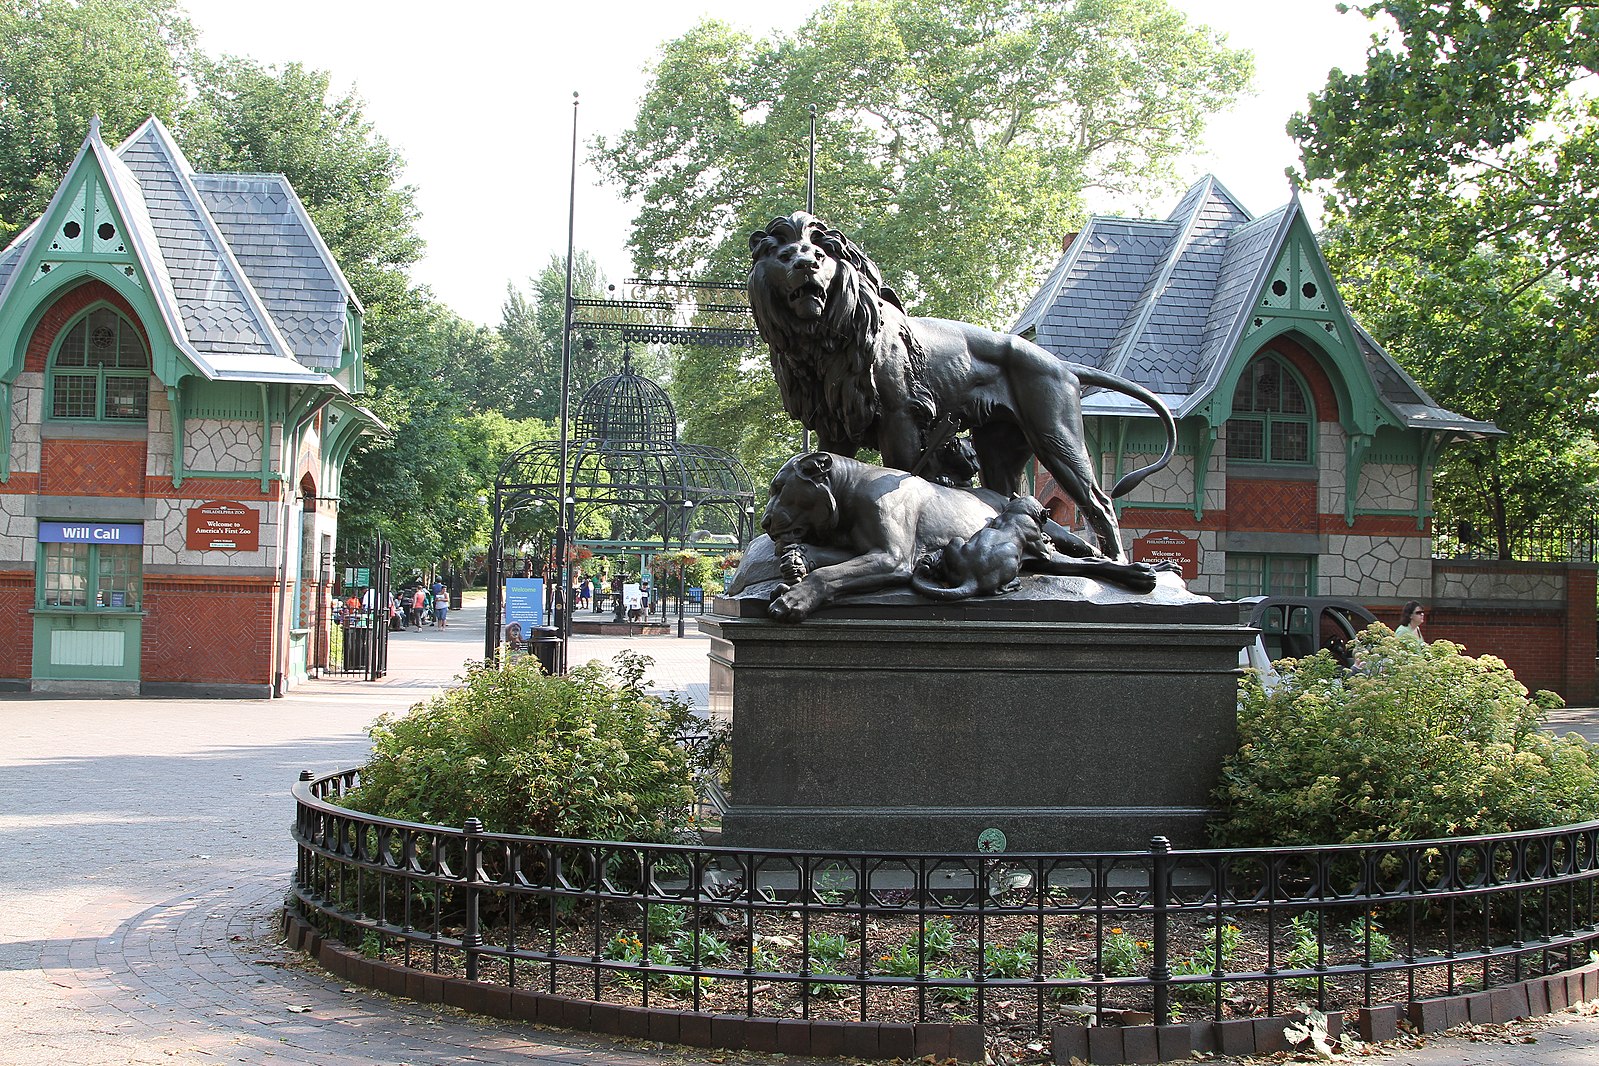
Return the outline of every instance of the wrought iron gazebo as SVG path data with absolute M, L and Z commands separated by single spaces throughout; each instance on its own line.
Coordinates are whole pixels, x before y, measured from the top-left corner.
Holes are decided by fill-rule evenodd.
M 504 533 L 507 520 L 518 511 L 537 506 L 560 507 L 565 486 L 566 529 L 592 528 L 597 522 L 607 531 L 601 542 L 638 546 L 659 544 L 662 549 L 691 546 L 698 531 L 734 536 L 741 547 L 754 536 L 755 497 L 751 478 L 737 458 L 719 449 L 679 441 L 675 408 L 663 388 L 634 371 L 629 353 L 624 352 L 622 370 L 591 385 L 574 406 L 566 475 L 563 481 L 560 443 L 538 441 L 511 454 L 502 465 L 495 483 L 485 655 L 493 657 L 501 638 Z M 570 615 L 564 603 L 568 590 L 557 587 L 555 625 L 563 641 L 570 632 Z

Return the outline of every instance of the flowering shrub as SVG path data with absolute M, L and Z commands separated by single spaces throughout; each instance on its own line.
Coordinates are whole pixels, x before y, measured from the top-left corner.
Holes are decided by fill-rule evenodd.
M 1213 839 L 1220 846 L 1297 845 L 1416 839 L 1518 831 L 1599 817 L 1599 768 L 1593 746 L 1576 735 L 1558 739 L 1539 728 L 1543 712 L 1561 701 L 1545 691 L 1532 698 L 1498 657 L 1470 657 L 1445 640 L 1426 646 L 1374 624 L 1356 639 L 1354 671 L 1343 670 L 1327 652 L 1278 664 L 1283 680 L 1268 693 L 1254 675 L 1240 682 L 1239 751 L 1226 762 L 1217 795 L 1225 815 L 1211 826 Z
M 591 662 L 560 678 L 544 675 L 533 657 L 471 668 L 461 687 L 437 695 L 400 716 L 384 715 L 372 725 L 373 755 L 361 772 L 361 786 L 344 797 L 347 807 L 382 816 L 454 827 L 476 816 L 489 831 L 573 837 L 662 842 L 682 839 L 694 794 L 687 756 L 674 739 L 688 720 L 688 705 L 646 694 L 641 687 L 649 659 L 624 652 L 611 668 Z

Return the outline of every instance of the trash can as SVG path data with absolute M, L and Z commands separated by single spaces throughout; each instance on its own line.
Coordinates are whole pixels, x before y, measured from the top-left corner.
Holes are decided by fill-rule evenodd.
M 553 676 L 565 673 L 565 650 L 564 643 L 560 638 L 558 629 L 552 626 L 530 627 L 527 639 L 528 651 L 537 658 L 544 671 Z

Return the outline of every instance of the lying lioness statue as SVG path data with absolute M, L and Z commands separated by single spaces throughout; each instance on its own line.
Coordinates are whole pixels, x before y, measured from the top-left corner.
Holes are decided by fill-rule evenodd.
M 809 570 L 793 584 L 779 584 L 768 609 L 773 618 L 797 623 L 842 595 L 908 585 L 919 561 L 958 539 L 971 540 L 1005 508 L 1007 500 L 992 491 L 941 486 L 911 474 L 824 452 L 809 452 L 789 460 L 773 480 L 762 523 L 779 556 L 790 556 L 789 547 L 803 544 Z M 1095 578 L 1143 593 L 1156 585 L 1155 569 L 1140 563 L 1121 563 L 1102 557 L 1089 545 L 1052 521 L 1045 523 L 1049 547 L 1025 552 L 1022 569 Z M 728 591 L 733 596 L 765 576 L 751 572 L 747 561 Z

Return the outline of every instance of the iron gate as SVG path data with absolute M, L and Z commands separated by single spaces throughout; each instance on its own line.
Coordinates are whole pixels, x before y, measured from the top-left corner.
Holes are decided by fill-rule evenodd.
M 318 611 L 318 637 L 315 646 L 324 659 L 320 666 L 322 675 L 376 680 L 386 675 L 390 617 L 390 544 L 380 536 L 369 544 L 352 547 L 341 553 L 335 571 L 336 590 L 333 611 Z

